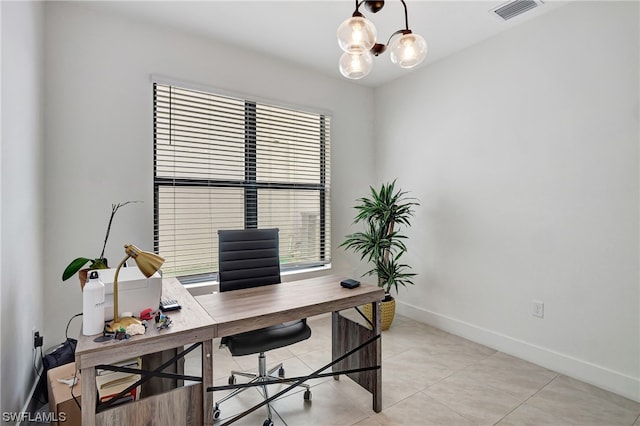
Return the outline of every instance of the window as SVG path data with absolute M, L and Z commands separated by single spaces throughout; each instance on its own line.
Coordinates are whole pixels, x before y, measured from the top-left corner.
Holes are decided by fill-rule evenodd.
M 282 270 L 330 264 L 330 116 L 276 106 L 254 101 L 208 93 L 154 82 L 154 249 L 166 259 L 163 268 L 164 275 L 186 277 L 196 280 L 213 278 L 218 268 L 217 229 L 232 229 L 277 227 L 280 231 L 280 255 Z

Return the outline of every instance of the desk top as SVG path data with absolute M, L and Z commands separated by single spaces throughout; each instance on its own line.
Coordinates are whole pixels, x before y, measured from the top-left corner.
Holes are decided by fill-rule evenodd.
M 319 277 L 278 284 L 204 295 L 195 297 L 214 320 L 216 337 L 222 337 L 256 329 L 279 323 L 339 310 L 382 300 L 384 296 L 384 290 L 376 286 L 363 284 L 354 289 L 347 289 L 340 286 L 340 282 L 347 277 L 333 275 Z
M 176 278 L 164 278 L 162 282 L 162 298 L 177 299 L 183 308 L 179 311 L 172 311 L 167 314 L 172 320 L 171 327 L 160 330 L 156 330 L 155 323 L 152 319 L 145 334 L 133 336 L 129 339 L 118 341 L 113 339 L 105 342 L 97 342 L 93 341 L 100 335 L 89 336 L 79 335 L 75 356 L 80 369 L 101 364 L 107 364 L 192 343 L 213 339 L 215 332 L 215 326 L 212 319 L 181 283 Z
M 172 326 L 167 329 L 157 330 L 152 322 L 145 335 L 138 335 L 122 341 L 111 340 L 104 342 L 94 342 L 97 335 L 89 336 L 79 335 L 75 356 L 79 368 L 86 368 L 101 364 L 107 364 L 142 355 L 219 337 L 236 334 L 275 324 L 348 308 L 381 300 L 385 297 L 383 289 L 369 284 L 362 284 L 354 289 L 342 288 L 339 283 L 346 278 L 337 274 L 272 285 L 193 297 L 183 285 L 175 278 L 166 278 L 162 280 L 162 295 L 166 298 L 178 300 L 183 309 L 168 313 L 172 321 Z

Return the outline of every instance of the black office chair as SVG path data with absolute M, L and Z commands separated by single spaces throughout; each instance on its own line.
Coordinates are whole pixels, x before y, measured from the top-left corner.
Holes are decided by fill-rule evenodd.
M 219 274 L 218 279 L 221 292 L 280 283 L 279 244 L 278 229 L 219 230 Z M 265 352 L 274 349 L 290 345 L 308 339 L 312 333 L 305 318 L 222 338 L 221 345 L 227 346 L 233 356 L 258 354 L 258 374 L 247 372 L 232 371 L 229 380 L 229 384 L 235 384 L 235 375 L 251 378 L 250 382 L 263 382 L 273 379 L 284 379 L 284 369 L 281 363 L 267 371 Z M 218 419 L 220 415 L 219 404 L 249 388 L 245 387 L 234 390 L 214 404 L 214 419 Z M 273 426 L 270 404 L 267 404 L 268 417 L 262 426 Z M 308 401 L 312 398 L 308 384 L 299 384 L 305 388 L 304 400 Z M 265 400 L 269 398 L 267 386 L 263 384 L 256 389 L 261 389 Z M 279 378 L 272 375 L 277 369 Z

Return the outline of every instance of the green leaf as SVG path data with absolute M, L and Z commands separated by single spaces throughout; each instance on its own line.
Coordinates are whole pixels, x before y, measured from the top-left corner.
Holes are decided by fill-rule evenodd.
M 80 257 L 75 259 L 68 265 L 64 271 L 62 276 L 62 280 L 65 281 L 76 273 L 81 269 L 82 269 L 85 264 L 92 261 L 92 259 Z
M 93 270 L 96 269 L 107 269 L 108 267 L 106 258 L 102 258 L 98 259 L 91 259 L 92 264 L 88 267 Z

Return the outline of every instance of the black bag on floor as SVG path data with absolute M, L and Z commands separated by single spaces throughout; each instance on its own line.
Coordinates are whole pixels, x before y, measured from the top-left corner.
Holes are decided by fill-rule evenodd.
M 75 351 L 77 343 L 77 339 L 67 338 L 68 339 L 42 358 L 43 370 L 33 395 L 34 399 L 43 404 L 48 402 L 47 374 L 50 369 L 73 362 L 75 359 Z

